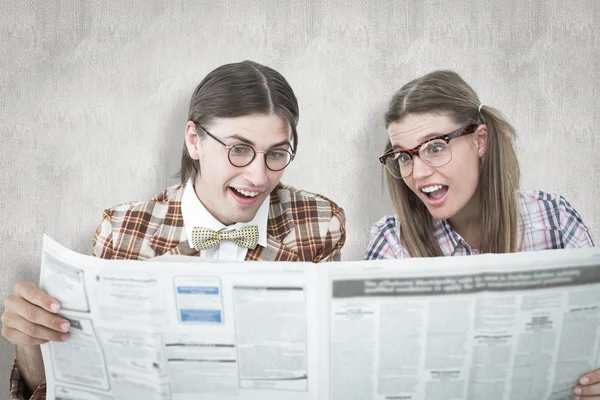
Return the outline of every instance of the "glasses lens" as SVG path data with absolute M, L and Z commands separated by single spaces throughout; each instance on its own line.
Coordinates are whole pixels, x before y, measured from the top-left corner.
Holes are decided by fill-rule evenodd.
M 253 148 L 249 146 L 245 145 L 237 145 L 230 148 L 229 153 L 229 159 L 232 165 L 239 167 L 245 166 L 251 163 L 253 159 L 255 154 Z
M 449 144 L 442 140 L 437 140 L 426 143 L 419 151 L 419 157 L 429 165 L 433 167 L 438 167 L 442 166 L 446 164 L 450 161 L 452 157 L 451 150 Z
M 412 159 L 408 154 L 404 153 L 397 153 L 393 154 L 386 159 L 386 166 L 388 170 L 394 177 L 399 178 L 404 178 L 410 175 L 412 171 Z
M 265 161 L 267 166 L 270 170 L 277 171 L 284 169 L 291 161 L 291 154 L 284 150 L 272 150 L 267 152 L 265 157 Z

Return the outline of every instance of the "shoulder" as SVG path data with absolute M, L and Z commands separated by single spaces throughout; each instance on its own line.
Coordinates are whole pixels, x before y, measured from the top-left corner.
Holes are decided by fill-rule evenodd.
M 176 185 L 168 188 L 146 201 L 142 201 L 123 203 L 104 210 L 101 221 L 96 230 L 93 240 L 93 247 L 92 254 L 100 258 L 113 259 L 146 259 L 155 256 L 155 249 L 165 249 L 176 244 L 180 237 L 178 233 L 182 232 L 183 220 L 180 208 L 181 197 L 183 190 L 181 185 Z
M 345 214 L 342 208 L 332 200 L 320 194 L 309 192 L 305 190 L 298 189 L 292 186 L 279 183 L 271 196 L 271 210 L 276 212 L 276 207 L 272 207 L 279 205 L 282 212 L 286 214 L 289 218 L 297 222 L 327 222 L 333 218 L 339 219 L 342 224 L 345 224 Z
M 157 194 L 148 200 L 123 203 L 104 210 L 101 222 L 96 231 L 94 245 L 99 248 L 94 252 L 98 254 L 104 254 L 109 246 L 116 250 L 124 248 L 140 247 L 144 244 L 152 244 L 152 238 L 161 231 L 161 235 L 170 238 L 175 237 L 183 225 L 183 218 L 181 212 L 181 199 L 183 191 L 183 185 L 174 185 Z M 133 258 L 128 255 L 124 256 L 120 258 Z M 152 253 L 146 249 L 143 254 Z
M 343 209 L 330 199 L 322 195 L 302 190 L 280 183 L 272 193 L 269 214 L 269 223 L 268 232 L 298 254 L 299 260 L 316 262 L 327 261 L 336 261 L 340 259 L 340 253 L 346 239 L 345 216 Z
M 565 197 L 557 193 L 546 192 L 539 190 L 526 190 L 519 192 L 519 204 L 520 216 L 527 231 L 547 231 L 549 235 L 550 239 L 546 238 L 544 242 L 549 248 L 582 247 L 594 246 L 588 229 L 583 220 L 578 212 Z M 556 231 L 556 235 L 551 233 Z
M 148 200 L 128 202 L 119 204 L 105 210 L 103 215 L 115 223 L 123 222 L 132 218 L 149 218 L 161 216 L 166 216 L 167 211 L 171 206 L 179 207 L 181 202 L 181 198 L 183 191 L 183 185 L 174 185 L 157 194 Z
M 525 224 L 533 227 L 549 229 L 559 229 L 561 224 L 561 217 L 565 214 L 575 215 L 582 222 L 577 212 L 565 197 L 556 193 L 552 193 L 534 189 L 519 191 L 519 210 Z
M 519 191 L 519 201 L 527 203 L 534 203 L 541 202 L 547 204 L 552 204 L 556 202 L 562 196 L 556 193 L 548 192 L 536 189 L 531 189 L 527 190 L 523 190 Z

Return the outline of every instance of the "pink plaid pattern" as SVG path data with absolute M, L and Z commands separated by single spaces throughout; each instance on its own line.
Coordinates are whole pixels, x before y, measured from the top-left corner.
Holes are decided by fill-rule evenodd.
M 594 247 L 594 243 L 586 226 L 578 213 L 563 196 L 535 190 L 519 192 L 519 207 L 521 220 L 520 229 L 523 235 L 522 251 L 534 251 L 552 249 Z M 385 216 L 372 227 L 372 237 L 365 256 L 365 260 L 378 259 L 394 259 L 410 257 L 401 238 L 400 229 L 396 216 Z M 434 221 L 436 238 L 444 256 L 461 256 L 478 254 L 477 249 L 472 248 L 450 225 L 446 220 Z

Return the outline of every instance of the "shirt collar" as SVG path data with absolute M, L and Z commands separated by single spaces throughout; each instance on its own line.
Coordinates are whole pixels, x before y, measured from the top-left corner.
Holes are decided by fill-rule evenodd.
M 456 231 L 447 220 L 434 220 L 434 226 L 436 238 L 444 256 L 451 256 L 455 255 L 457 248 L 460 244 L 467 249 L 472 250 L 470 246 Z
M 190 247 L 194 248 L 191 240 L 193 227 L 202 227 L 217 230 L 226 229 L 237 229 L 251 225 L 257 225 L 259 232 L 258 244 L 265 248 L 267 243 L 267 228 L 270 200 L 270 194 L 264 201 L 253 219 L 249 222 L 237 223 L 233 225 L 225 226 L 212 215 L 199 200 L 196 194 L 191 178 L 187 182 L 182 196 L 181 205 L 181 210 L 185 229 Z

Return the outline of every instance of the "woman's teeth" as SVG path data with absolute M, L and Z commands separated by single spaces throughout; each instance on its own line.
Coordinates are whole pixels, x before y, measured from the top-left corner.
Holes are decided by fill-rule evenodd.
M 434 186 L 429 186 L 421 188 L 420 190 L 425 193 L 431 193 L 438 190 L 442 189 L 443 185 L 432 185 Z

